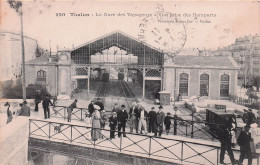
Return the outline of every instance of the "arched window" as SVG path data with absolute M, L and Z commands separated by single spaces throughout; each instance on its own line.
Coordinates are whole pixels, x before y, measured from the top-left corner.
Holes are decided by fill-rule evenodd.
M 180 74 L 179 89 L 179 94 L 181 94 L 183 96 L 188 96 L 188 78 L 189 78 L 188 74 L 184 73 L 183 73 L 181 74 Z
M 221 74 L 220 85 L 220 97 L 228 97 L 229 95 L 229 75 L 225 74 L 223 74 L 222 76 Z
M 41 86 L 46 87 L 46 72 L 42 70 L 39 70 L 37 73 L 37 79 L 36 84 L 43 85 Z
M 209 96 L 209 75 L 207 74 L 204 74 L 200 75 L 200 96 Z

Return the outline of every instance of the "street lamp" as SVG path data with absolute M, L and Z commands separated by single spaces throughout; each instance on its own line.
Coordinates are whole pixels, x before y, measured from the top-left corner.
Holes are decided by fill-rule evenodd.
M 245 57 L 244 54 L 240 55 L 239 61 L 240 67 L 241 70 L 244 63 L 243 74 L 243 79 L 244 85 L 246 85 L 246 81 L 245 70 Z M 240 73 L 240 70 L 239 71 Z

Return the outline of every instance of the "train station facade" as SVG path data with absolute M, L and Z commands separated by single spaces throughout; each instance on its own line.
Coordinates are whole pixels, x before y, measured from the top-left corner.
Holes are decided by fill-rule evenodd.
M 50 94 L 55 96 L 62 95 L 71 95 L 72 91 L 76 89 L 80 85 L 85 84 L 88 94 L 91 89 L 91 79 L 95 71 L 99 74 L 106 72 L 107 68 L 112 67 L 117 68 L 121 68 L 125 76 L 125 81 L 129 81 L 134 79 L 133 73 L 135 73 L 138 84 L 142 87 L 143 99 L 145 96 L 147 84 L 154 82 L 160 82 L 159 90 L 169 92 L 172 98 L 180 95 L 185 98 L 193 96 L 204 96 L 210 99 L 225 99 L 232 95 L 236 95 L 237 77 L 239 67 L 233 58 L 222 56 L 177 56 L 172 59 L 165 60 L 163 51 L 157 49 L 150 45 L 144 43 L 120 31 L 116 31 L 74 48 L 71 50 L 58 51 L 56 56 L 49 57 L 43 56 L 27 62 L 26 65 L 26 85 L 33 84 L 40 84 L 46 87 Z M 121 62 L 105 60 L 97 62 L 94 61 L 94 56 L 104 60 L 104 53 L 115 46 L 114 55 L 121 53 Z M 122 56 L 127 57 L 123 63 Z M 135 63 L 131 61 L 131 58 L 136 59 Z

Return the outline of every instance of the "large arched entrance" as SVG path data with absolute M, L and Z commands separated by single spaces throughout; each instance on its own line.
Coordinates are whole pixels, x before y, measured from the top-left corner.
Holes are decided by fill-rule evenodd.
M 128 97 L 129 93 L 134 93 L 137 97 L 142 98 L 153 99 L 158 97 L 158 93 L 161 89 L 163 73 L 163 52 L 157 49 L 121 32 L 117 31 L 75 48 L 71 51 L 72 71 L 72 80 L 76 80 L 76 84 L 75 88 L 86 86 L 88 95 L 92 89 L 97 92 L 97 97 L 103 97 L 102 91 L 108 94 L 115 93 L 121 93 L 123 89 L 126 97 Z M 118 86 L 123 86 L 116 92 L 114 92 Z M 110 89 L 105 88 L 109 85 Z M 119 81 L 124 84 L 118 84 Z

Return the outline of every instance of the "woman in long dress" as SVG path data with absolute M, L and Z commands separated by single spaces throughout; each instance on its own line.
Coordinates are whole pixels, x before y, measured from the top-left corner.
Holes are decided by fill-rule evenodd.
M 94 106 L 95 111 L 92 114 L 92 127 L 91 136 L 93 141 L 97 140 L 101 137 L 100 134 L 100 127 L 101 129 L 100 123 L 100 119 L 101 119 L 99 110 L 100 108 L 99 106 L 95 105 Z

